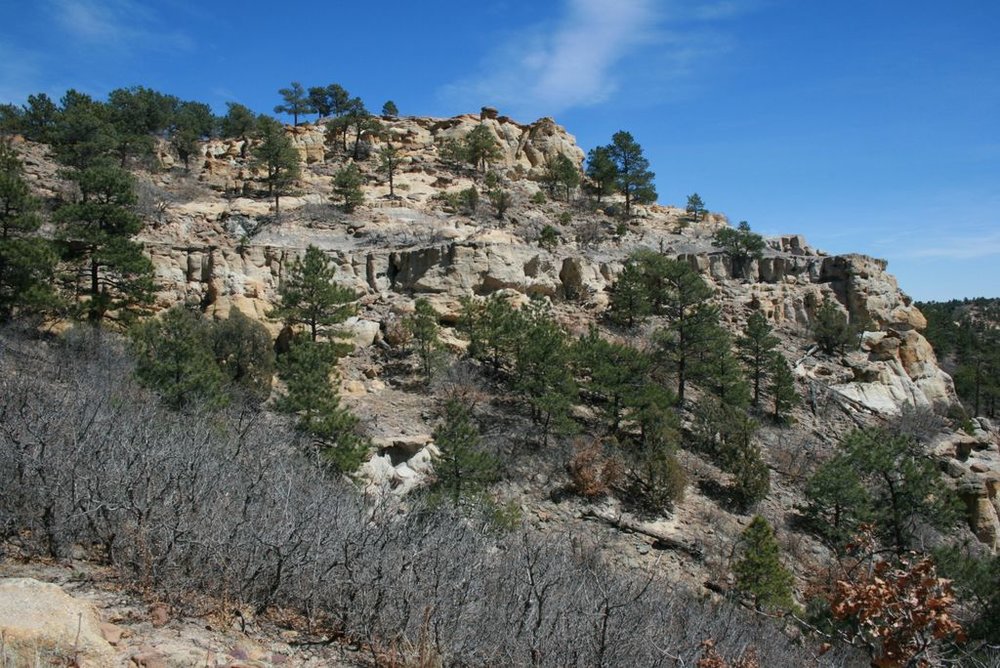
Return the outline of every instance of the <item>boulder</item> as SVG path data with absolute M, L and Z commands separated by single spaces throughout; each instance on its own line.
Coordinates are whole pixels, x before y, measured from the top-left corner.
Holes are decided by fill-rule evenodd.
M 102 633 L 101 622 L 95 608 L 88 602 L 75 599 L 58 586 L 28 578 L 8 578 L 0 581 L 0 629 L 3 633 L 4 643 L 0 664 L 7 666 L 77 665 L 83 668 L 103 668 L 115 665 L 115 652 Z

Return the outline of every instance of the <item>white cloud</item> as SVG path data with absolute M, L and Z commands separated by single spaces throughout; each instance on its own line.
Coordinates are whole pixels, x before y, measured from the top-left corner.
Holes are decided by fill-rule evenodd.
M 442 93 L 449 101 L 467 106 L 487 104 L 531 110 L 548 115 L 570 108 L 597 104 L 607 99 L 616 91 L 618 80 L 615 65 L 641 47 L 660 41 L 664 37 L 655 32 L 661 18 L 657 3 L 651 0 L 567 0 L 565 10 L 555 26 L 536 26 L 521 30 L 488 56 L 479 74 L 446 86 Z
M 57 25 L 72 38 L 89 46 L 122 50 L 192 50 L 195 42 L 182 32 L 166 29 L 163 21 L 147 6 L 134 0 L 51 0 L 50 6 Z
M 552 23 L 520 26 L 486 54 L 475 73 L 444 86 L 438 94 L 449 106 L 469 110 L 488 104 L 520 117 L 554 116 L 569 109 L 598 105 L 614 98 L 623 99 L 627 105 L 638 106 L 684 97 L 686 88 L 694 84 L 697 74 L 706 63 L 731 51 L 731 39 L 710 26 L 756 9 L 764 0 L 562 0 L 558 17 Z

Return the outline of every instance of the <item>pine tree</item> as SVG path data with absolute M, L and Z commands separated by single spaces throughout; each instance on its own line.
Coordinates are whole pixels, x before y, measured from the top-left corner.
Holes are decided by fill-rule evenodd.
M 520 319 L 521 325 L 517 331 L 517 345 L 514 356 L 515 388 L 527 398 L 533 421 L 542 428 L 542 444 L 547 445 L 550 431 L 564 431 L 570 428 L 569 410 L 577 395 L 577 389 L 570 368 L 571 354 L 566 335 L 554 320 L 543 301 L 537 300 L 528 306 Z
M 382 115 L 386 117 L 393 118 L 398 117 L 399 113 L 398 106 L 391 100 L 387 100 L 384 104 L 382 108 Z
M 686 212 L 690 217 L 696 223 L 704 217 L 705 213 L 705 208 L 703 200 L 697 193 L 694 193 L 687 198 Z
M 719 325 L 715 325 L 713 334 L 714 342 L 708 346 L 701 357 L 695 360 L 696 376 L 702 378 L 705 385 L 725 404 L 743 408 L 750 402 L 750 390 L 739 362 L 732 349 L 732 337 Z
M 747 221 L 741 221 L 736 229 L 725 227 L 718 230 L 713 237 L 713 243 L 723 248 L 730 257 L 733 263 L 733 276 L 743 276 L 751 260 L 761 259 L 766 244 L 761 236 L 752 232 Z
M 643 271 L 638 261 L 630 260 L 624 266 L 612 288 L 608 314 L 610 319 L 617 324 L 632 329 L 651 312 L 651 305 Z
M 227 106 L 227 114 L 220 119 L 220 129 L 222 137 L 241 140 L 241 158 L 246 158 L 249 145 L 249 138 L 257 134 L 257 117 L 252 110 L 241 104 L 229 102 Z
M 491 483 L 497 479 L 499 464 L 495 458 L 481 449 L 479 445 L 479 431 L 468 409 L 457 400 L 449 400 L 444 408 L 443 420 L 433 432 L 433 441 L 442 454 L 435 461 L 436 489 L 444 494 L 456 505 L 466 498 L 479 494 Z
M 52 149 L 58 161 L 67 166 L 79 170 L 96 167 L 101 163 L 109 161 L 109 156 L 116 144 L 115 131 L 108 119 L 108 112 L 105 105 L 88 96 L 71 89 L 62 97 L 58 120 L 51 133 Z
M 106 116 L 113 131 L 114 146 L 113 151 L 118 157 L 120 167 L 125 168 L 129 157 L 147 156 L 152 154 L 155 144 L 155 136 L 163 133 L 169 126 L 179 102 L 176 97 L 167 95 L 139 86 L 128 88 L 121 88 L 110 92 L 105 106 Z
M 862 429 L 850 433 L 841 440 L 841 452 L 819 469 L 807 487 L 810 517 L 834 519 L 848 528 L 864 521 L 873 521 L 881 535 L 899 554 L 903 554 L 911 545 L 915 530 L 922 523 L 944 528 L 951 525 L 957 518 L 956 497 L 945 485 L 935 464 L 911 438 L 879 429 Z M 858 485 L 864 490 L 864 495 L 854 492 Z
M 309 96 L 300 82 L 292 82 L 289 88 L 283 88 L 278 91 L 284 100 L 283 104 L 275 106 L 274 113 L 284 113 L 293 116 L 293 125 L 298 126 L 298 117 L 315 111 Z
M 611 144 L 607 147 L 609 156 L 616 167 L 616 188 L 625 196 L 625 216 L 630 218 L 632 204 L 642 204 L 656 202 L 657 195 L 653 182 L 655 174 L 649 170 L 649 162 L 643 155 L 642 149 L 629 132 L 619 131 L 613 135 Z
M 355 292 L 334 283 L 336 267 L 321 249 L 310 244 L 303 257 L 294 260 L 278 288 L 280 304 L 268 314 L 270 318 L 283 321 L 288 326 L 304 325 L 308 327 L 311 341 L 315 343 L 320 335 L 336 338 L 335 327 L 354 313 L 353 303 L 356 299 Z
M 491 164 L 501 159 L 502 152 L 496 136 L 486 125 L 480 124 L 466 134 L 462 141 L 462 146 L 466 160 L 476 168 L 485 173 Z
M 134 177 L 117 167 L 102 165 L 74 172 L 71 177 L 79 187 L 80 199 L 63 206 L 55 212 L 59 238 L 68 248 L 67 257 L 76 270 L 75 295 L 82 314 L 95 325 L 107 318 L 121 321 L 130 317 L 135 310 L 145 307 L 152 300 L 153 276 L 152 262 L 143 254 L 142 247 L 131 239 L 142 229 L 142 222 L 133 210 L 136 200 Z
M 780 558 L 780 549 L 771 526 L 763 517 L 757 515 L 743 532 L 739 544 L 739 558 L 733 566 L 733 571 L 736 577 L 736 586 L 739 591 L 752 597 L 758 609 L 771 610 L 788 610 L 794 606 L 792 585 L 794 581 L 792 574 L 782 565 Z
M 549 188 L 550 196 L 555 197 L 557 190 L 562 187 L 565 201 L 569 201 L 572 191 L 580 184 L 580 173 L 573 161 L 563 154 L 559 154 L 554 158 L 549 159 L 546 164 L 544 178 Z
M 275 366 L 275 358 L 274 347 L 269 333 L 263 324 L 243 314 L 239 309 L 234 307 L 226 319 L 215 323 L 211 329 L 212 349 L 215 360 L 229 384 L 245 393 L 253 400 L 264 401 L 270 395 Z
M 51 285 L 57 257 L 49 241 L 34 235 L 42 222 L 38 214 L 39 204 L 31 194 L 23 175 L 23 166 L 14 149 L 4 140 L 0 140 L 0 323 L 9 320 L 14 313 L 37 312 L 55 307 L 56 297 Z
M 210 327 L 197 312 L 178 304 L 160 316 L 135 325 L 130 332 L 131 345 L 136 361 L 136 375 L 141 383 L 156 390 L 167 405 L 177 410 L 199 405 L 217 407 L 226 403 L 227 397 L 223 389 L 226 380 L 213 355 Z
M 795 378 L 789 365 L 781 354 L 776 351 L 772 353 L 769 367 L 770 383 L 769 388 L 774 404 L 773 417 L 776 422 L 781 422 L 788 419 L 788 412 L 802 401 L 795 389 Z
M 836 352 L 842 352 L 851 340 L 852 334 L 847 317 L 835 302 L 826 297 L 815 312 L 812 328 L 813 336 L 822 351 L 830 355 Z
M 648 376 L 652 363 L 648 356 L 633 347 L 608 341 L 601 336 L 596 328 L 592 327 L 588 334 L 581 337 L 575 344 L 573 355 L 585 392 L 595 400 L 598 407 L 604 415 L 610 433 L 617 433 L 625 412 L 640 405 L 649 380 Z
M 364 195 L 362 190 L 363 178 L 356 164 L 350 163 L 336 172 L 333 178 L 333 190 L 337 199 L 341 200 L 345 211 L 351 213 L 360 205 L 364 203 Z
M 207 139 L 212 135 L 216 125 L 216 119 L 208 105 L 195 102 L 182 102 L 173 117 L 170 142 L 172 147 L 177 153 L 179 158 L 183 161 L 186 171 L 189 171 L 190 159 L 198 149 L 198 143 Z
M 389 197 L 395 198 L 394 187 L 394 176 L 399 166 L 402 157 L 399 150 L 394 147 L 389 143 L 378 152 L 378 170 L 385 173 L 388 179 L 390 190 Z
M 617 174 L 617 169 L 608 146 L 594 147 L 588 154 L 587 161 L 586 175 L 590 182 L 591 191 L 596 195 L 598 204 L 600 204 L 603 198 L 614 191 Z
M 256 123 L 256 130 L 261 142 L 252 150 L 254 169 L 264 171 L 263 182 L 266 184 L 268 195 L 274 198 L 276 219 L 280 217 L 280 197 L 300 176 L 300 157 L 281 124 L 269 117 L 261 116 Z
M 752 395 L 752 402 L 755 407 L 759 406 L 762 386 L 767 380 L 773 368 L 773 362 L 774 352 L 779 342 L 773 334 L 765 316 L 759 311 L 755 311 L 748 319 L 746 328 L 742 336 L 738 338 L 737 343 L 741 359 L 746 369 L 753 390 Z
M 358 418 L 340 406 L 340 397 L 330 382 L 340 350 L 333 343 L 296 340 L 288 352 L 279 358 L 279 375 L 285 383 L 286 391 L 275 403 L 277 410 L 298 415 L 297 429 L 311 436 L 320 454 L 335 470 L 348 473 L 356 470 L 364 460 L 370 443 L 358 433 Z
M 664 286 L 651 300 L 654 305 L 659 301 L 662 305 L 661 309 L 667 320 L 667 325 L 656 332 L 654 336 L 663 358 L 672 370 L 677 380 L 677 401 L 683 406 L 687 382 L 704 378 L 705 367 L 698 362 L 708 357 L 718 342 L 719 322 L 719 310 L 707 302 L 713 292 L 691 266 L 681 261 L 665 259 L 661 278 Z
M 406 330 L 411 336 L 421 362 L 421 367 L 427 384 L 431 381 L 436 354 L 440 347 L 438 316 L 429 302 L 423 298 L 419 298 L 414 302 L 415 309 L 413 314 L 405 320 Z
M 835 549 L 843 549 L 856 532 L 860 523 L 870 520 L 871 500 L 859 477 L 847 458 L 842 455 L 837 455 L 823 463 L 807 482 L 805 494 L 808 501 L 803 510 L 808 524 Z

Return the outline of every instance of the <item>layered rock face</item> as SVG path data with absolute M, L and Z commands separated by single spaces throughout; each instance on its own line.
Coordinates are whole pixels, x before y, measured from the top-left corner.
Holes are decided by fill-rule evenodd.
M 606 308 L 614 281 L 631 253 L 644 247 L 690 262 L 715 289 L 725 323 L 738 332 L 753 309 L 765 313 L 782 337 L 804 392 L 823 391 L 836 397 L 845 411 L 879 417 L 898 415 L 904 405 L 944 412 L 957 400 L 951 379 L 938 367 L 934 352 L 921 333 L 927 322 L 888 272 L 884 261 L 861 255 L 831 256 L 811 248 L 800 235 L 771 238 L 761 259 L 740 265 L 711 243 L 711 236 L 727 220 L 716 213 L 689 224 L 682 209 L 666 206 L 637 207 L 637 218 L 626 226 L 594 205 L 549 201 L 543 181 L 546 163 L 560 154 L 580 165 L 585 154 L 566 131 L 548 118 L 524 126 L 485 108 L 481 114 L 444 119 L 420 118 L 382 119 L 384 132 L 363 139 L 369 152 L 389 141 L 403 156 L 394 178 L 396 197 L 390 197 L 387 179 L 372 158 L 358 163 L 366 178 L 364 205 L 348 216 L 332 203 L 331 175 L 350 158 L 332 147 L 323 124 L 286 129 L 303 159 L 302 180 L 282 201 L 282 218 L 275 221 L 268 199 L 247 196 L 255 174 L 247 157 L 250 147 L 243 140 L 209 141 L 188 175 L 177 169 L 142 176 L 152 222 L 141 236 L 156 267 L 159 306 L 166 308 L 180 301 L 200 304 L 209 315 L 225 318 L 234 307 L 265 322 L 277 333 L 278 324 L 266 319 L 287 266 L 311 244 L 324 249 L 337 265 L 337 280 L 359 294 L 359 314 L 350 324 L 359 345 L 370 345 L 383 335 L 388 321 L 411 308 L 414 297 L 429 298 L 445 325 L 455 322 L 462 297 L 500 292 L 551 299 L 566 327 L 581 332 Z M 448 197 L 471 187 L 484 191 L 481 173 L 441 162 L 440 148 L 480 125 L 487 127 L 499 143 L 501 157 L 494 166 L 514 202 L 502 221 L 484 200 L 475 210 L 462 210 Z M 860 349 L 835 359 L 810 354 L 810 328 L 825 297 L 834 300 L 859 330 Z M 996 481 L 959 476 L 985 528 L 995 519 Z M 54 183 L 56 171 L 40 150 L 29 155 L 28 170 L 40 184 Z M 546 224 L 558 230 L 558 243 L 547 250 L 537 245 L 538 234 Z M 942 457 L 959 461 L 944 447 Z

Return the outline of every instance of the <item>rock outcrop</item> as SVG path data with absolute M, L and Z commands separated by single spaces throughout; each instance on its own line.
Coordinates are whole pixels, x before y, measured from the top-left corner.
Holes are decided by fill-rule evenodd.
M 114 650 L 102 634 L 100 620 L 94 607 L 65 593 L 59 586 L 28 578 L 10 578 L 0 580 L 0 631 L 4 639 L 0 647 L 0 665 L 21 668 L 44 665 L 75 665 L 84 668 L 109 668 L 116 665 Z

